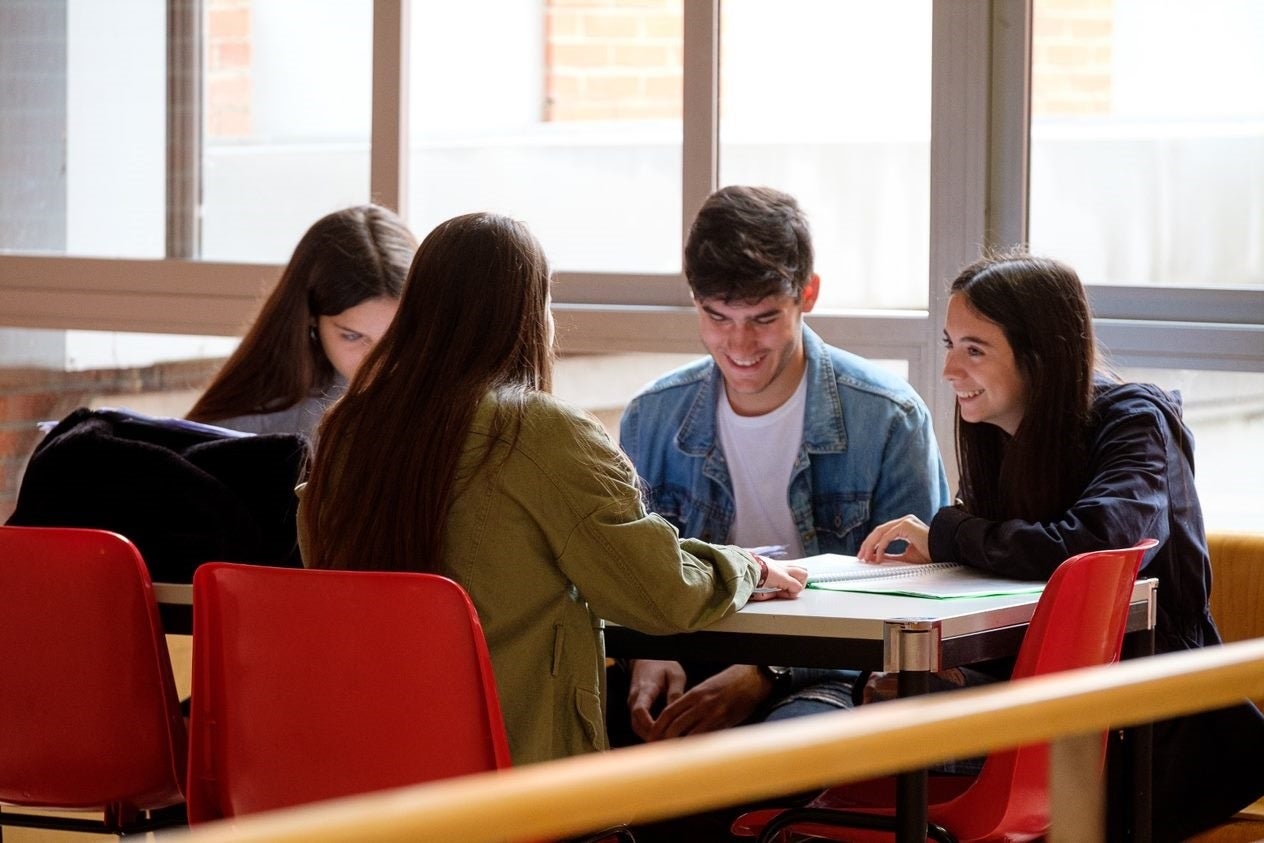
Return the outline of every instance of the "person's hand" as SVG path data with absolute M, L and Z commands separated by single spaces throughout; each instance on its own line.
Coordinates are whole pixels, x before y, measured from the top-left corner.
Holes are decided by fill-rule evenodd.
M 901 518 L 889 521 L 876 527 L 862 543 L 857 552 L 857 557 L 860 561 L 870 563 L 880 563 L 886 561 L 900 561 L 914 563 L 927 563 L 931 561 L 928 544 L 929 527 L 914 515 L 907 515 Z M 898 541 L 906 542 L 905 550 L 900 553 L 891 553 L 887 551 L 891 544 Z
M 778 598 L 794 598 L 804 589 L 808 574 L 806 569 L 792 563 L 780 562 L 761 557 L 767 567 L 768 573 L 762 586 L 751 596 L 750 600 L 762 600 Z
M 686 682 L 686 673 L 679 662 L 638 659 L 631 662 L 628 697 L 631 729 L 643 740 L 651 740 L 655 723 L 652 711 L 658 703 L 670 704 L 683 694 Z
M 772 682 L 753 665 L 734 665 L 701 682 L 665 707 L 655 722 L 646 740 L 657 740 L 713 731 L 738 725 L 744 722 L 772 692 Z
M 869 675 L 862 692 L 862 704 L 868 704 L 893 699 L 898 696 L 898 673 L 873 672 Z
M 862 702 L 865 704 L 898 698 L 898 673 L 886 673 L 876 672 L 869 675 L 862 692 Z M 965 671 L 958 667 L 931 674 L 931 690 L 936 691 L 963 687 L 970 683 Z M 976 672 L 972 675 L 980 678 L 975 684 L 982 684 L 994 680 Z

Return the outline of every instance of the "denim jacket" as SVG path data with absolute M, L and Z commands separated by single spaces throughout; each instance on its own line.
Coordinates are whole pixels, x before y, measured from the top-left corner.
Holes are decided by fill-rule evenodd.
M 803 436 L 786 494 L 807 555 L 829 552 L 854 554 L 871 529 L 884 522 L 911 513 L 928 522 L 939 508 L 950 503 L 947 481 L 926 405 L 907 383 L 859 356 L 828 346 L 804 325 L 807 389 Z M 735 509 L 732 481 L 717 435 L 716 408 L 723 377 L 709 357 L 666 374 L 635 397 L 621 419 L 620 443 L 642 477 L 648 508 L 675 525 L 682 535 L 720 543 L 729 541 Z

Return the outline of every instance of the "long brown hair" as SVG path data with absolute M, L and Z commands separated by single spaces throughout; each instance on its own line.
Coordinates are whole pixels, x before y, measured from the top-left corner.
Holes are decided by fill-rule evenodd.
M 240 343 L 186 417 L 197 422 L 214 422 L 238 416 L 283 410 L 330 386 L 336 374 L 311 326 L 316 317 L 336 315 L 367 300 L 382 297 L 398 299 L 417 244 L 415 236 L 395 213 L 377 205 L 361 205 L 330 213 L 313 224 L 302 237 L 276 285 Z
M 977 261 L 962 271 L 951 285 L 951 294 L 961 296 L 973 311 L 1002 328 L 1027 387 L 1024 414 L 1012 438 L 994 424 L 963 422 L 958 407 L 955 420 L 957 453 L 961 476 L 961 496 L 968 512 L 995 520 L 1018 518 L 1031 521 L 1047 520 L 1068 507 L 1083 490 L 1097 353 L 1090 310 L 1082 283 L 1073 269 L 1058 261 L 1015 251 Z
M 457 217 L 439 225 L 420 245 L 396 318 L 360 368 L 343 398 L 325 415 L 306 491 L 303 526 L 313 558 L 305 561 L 313 567 L 346 569 L 433 570 L 442 551 L 446 518 L 456 486 L 457 469 L 476 410 L 490 390 L 502 393 L 505 410 L 494 423 L 498 433 L 514 438 L 522 402 L 530 392 L 550 390 L 552 363 L 548 265 L 539 243 L 523 224 L 497 214 L 479 213 Z

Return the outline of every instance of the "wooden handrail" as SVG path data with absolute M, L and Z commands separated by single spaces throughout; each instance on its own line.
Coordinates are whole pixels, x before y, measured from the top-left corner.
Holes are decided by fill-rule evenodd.
M 644 822 L 921 767 L 1019 745 L 1074 737 L 1229 705 L 1264 692 L 1264 638 L 926 697 L 898 700 L 854 710 L 776 722 L 333 801 L 211 824 L 162 838 L 186 838 L 189 843 L 228 841 L 416 841 L 420 840 L 521 841 L 564 836 L 623 822 Z

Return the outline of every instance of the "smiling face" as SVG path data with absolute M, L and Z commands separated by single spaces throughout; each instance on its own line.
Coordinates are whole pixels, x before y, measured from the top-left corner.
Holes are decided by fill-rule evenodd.
M 1000 326 L 976 313 L 962 294 L 954 294 L 949 301 L 943 339 L 948 350 L 942 375 L 955 391 L 961 418 L 968 422 L 993 424 L 1013 436 L 1022 420 L 1027 401 L 1027 382 L 1019 369 L 1012 349 Z
M 798 301 L 786 294 L 768 296 L 753 303 L 726 303 L 717 297 L 694 301 L 699 318 L 701 340 L 720 369 L 729 401 L 735 412 L 745 416 L 761 415 L 779 407 L 794 393 L 807 365 L 802 340 L 802 314 L 811 310 L 815 303 L 820 279 L 813 275 Z
M 336 371 L 345 378 L 350 380 L 370 350 L 381 338 L 392 321 L 399 306 L 399 299 L 383 296 L 366 300 L 335 315 L 318 317 L 316 322 L 317 334 L 323 350 Z

